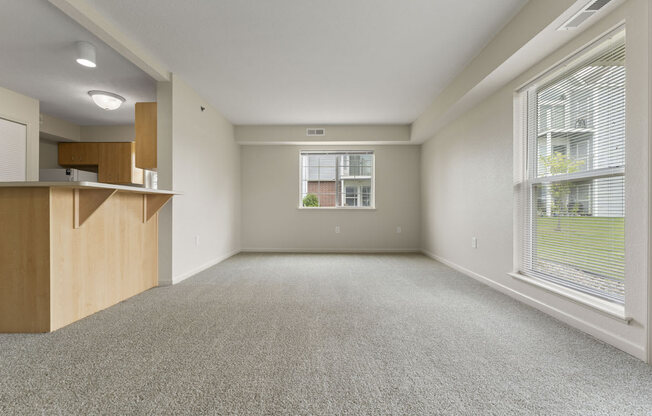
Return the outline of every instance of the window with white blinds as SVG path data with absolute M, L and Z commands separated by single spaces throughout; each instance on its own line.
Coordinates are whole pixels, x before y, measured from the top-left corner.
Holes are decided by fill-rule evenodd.
M 300 200 L 298 205 L 303 208 L 374 208 L 374 151 L 303 151 L 300 156 L 301 172 Z
M 625 119 L 625 29 L 619 28 L 532 83 L 520 92 L 522 142 L 519 146 L 523 163 L 517 175 L 515 186 L 518 203 L 519 272 L 524 275 L 545 280 L 618 303 L 624 303 L 625 237 L 625 148 L 626 142 Z

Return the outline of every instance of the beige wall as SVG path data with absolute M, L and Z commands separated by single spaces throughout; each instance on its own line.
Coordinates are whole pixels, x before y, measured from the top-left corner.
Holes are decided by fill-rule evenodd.
M 45 114 L 41 114 L 40 137 L 48 140 L 57 141 L 80 141 L 80 133 L 81 129 L 79 125 L 70 122 L 62 119 Z
M 86 141 L 109 142 L 129 142 L 135 140 L 135 127 L 133 124 L 129 125 L 109 125 L 87 126 L 80 126 L 71 122 L 45 114 L 41 114 L 40 134 L 41 138 L 53 141 Z
M 235 136 L 238 143 L 249 144 L 281 143 L 300 144 L 319 142 L 355 142 L 364 141 L 382 143 L 407 143 L 410 139 L 410 125 L 327 125 L 317 124 L 313 125 L 245 125 L 235 126 Z M 306 128 L 325 128 L 325 136 L 306 137 Z
M 240 248 L 240 149 L 234 140 L 233 126 L 213 107 L 209 105 L 193 90 L 178 77 L 173 76 L 171 97 L 172 101 L 172 151 L 171 155 L 172 173 L 172 188 L 184 194 L 174 198 L 172 208 L 172 281 L 177 282 L 236 253 Z M 200 106 L 207 108 L 202 113 Z
M 317 251 L 351 251 L 416 250 L 419 246 L 419 147 L 408 145 L 382 146 L 306 146 L 279 145 L 275 146 L 242 146 L 242 187 L 243 239 L 242 246 L 244 250 Z M 313 210 L 299 209 L 299 150 L 325 150 L 375 150 L 376 211 L 354 210 L 321 209 Z M 340 225 L 341 233 L 335 234 L 335 225 Z M 396 226 L 402 227 L 402 234 L 396 234 Z
M 172 81 L 159 81 L 157 85 L 157 161 L 158 189 L 173 189 L 172 176 L 173 172 L 172 159 Z M 173 216 L 173 206 L 177 197 L 173 197 L 171 201 L 162 207 L 159 211 L 158 219 L 159 223 L 158 243 L 159 253 L 159 285 L 168 285 L 173 283 L 173 238 L 172 234 Z
M 39 101 L 29 97 L 4 88 L 0 87 L 0 117 L 8 120 L 26 125 L 26 133 L 27 137 L 26 148 L 26 179 L 29 181 L 37 181 L 39 177 Z
M 56 169 L 61 167 L 58 163 L 58 143 L 53 141 L 41 139 L 39 147 L 39 169 Z
M 109 125 L 107 126 L 81 126 L 80 131 L 80 141 L 116 142 L 130 142 L 135 140 L 135 125 Z
M 648 290 L 647 292 L 648 306 L 648 363 L 652 363 L 652 276 L 648 276 Z M 649 75 L 648 90 L 648 143 L 652 143 L 652 127 L 650 123 L 652 123 L 652 75 Z M 652 6 L 648 6 L 648 40 L 652 45 Z M 652 53 L 648 53 L 648 73 L 652 71 Z M 652 264 L 652 248 L 648 247 L 650 255 L 648 259 L 648 265 Z M 649 166 L 652 166 L 652 154 L 649 154 L 648 160 Z M 652 218 L 652 206 L 650 206 L 648 210 L 650 214 L 649 218 Z M 652 192 L 652 188 L 648 185 L 648 195 Z M 649 167 L 648 174 L 652 170 Z M 652 179 L 649 185 L 652 185 Z
M 647 0 L 630 0 L 577 38 L 447 126 L 422 146 L 422 247 L 428 253 L 505 292 L 642 359 L 646 359 L 648 252 L 649 142 L 649 100 L 647 86 L 650 79 L 648 63 L 649 45 Z M 513 268 L 513 96 L 515 90 L 521 85 L 619 23 L 627 19 L 627 107 L 627 219 L 626 314 L 634 318 L 630 324 L 608 316 L 596 310 L 513 278 L 507 275 Z M 472 236 L 478 237 L 478 249 L 471 248 Z

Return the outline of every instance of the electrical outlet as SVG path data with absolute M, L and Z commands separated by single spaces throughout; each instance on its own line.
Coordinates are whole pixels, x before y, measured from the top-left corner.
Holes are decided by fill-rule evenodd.
M 198 247 L 200 243 L 200 239 L 198 235 L 196 235 L 195 238 L 195 246 Z
M 338 234 L 340 233 L 340 227 L 341 226 L 337 225 L 335 227 L 335 233 Z
M 402 228 L 401 226 L 397 226 L 396 228 L 396 232 L 397 234 L 401 234 L 402 232 Z
M 478 245 L 477 244 L 477 239 L 476 237 L 472 237 L 471 247 L 475 249 L 477 249 Z

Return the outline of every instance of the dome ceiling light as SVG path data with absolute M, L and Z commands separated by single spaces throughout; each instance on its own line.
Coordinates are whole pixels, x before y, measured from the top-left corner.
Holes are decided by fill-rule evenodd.
M 88 92 L 92 99 L 95 104 L 101 108 L 105 110 L 116 110 L 125 102 L 125 98 L 119 95 L 110 92 L 95 90 L 93 90 Z

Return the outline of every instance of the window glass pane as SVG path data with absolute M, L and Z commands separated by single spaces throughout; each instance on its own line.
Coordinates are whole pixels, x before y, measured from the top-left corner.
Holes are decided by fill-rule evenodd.
M 350 175 L 353 176 L 357 176 L 361 175 L 361 156 L 359 155 L 351 155 L 350 157 L 349 155 L 350 171 Z
M 624 194 L 624 178 L 619 177 L 588 183 L 540 185 L 535 186 L 537 201 L 532 242 L 533 258 L 531 269 L 537 277 L 543 277 L 596 295 L 613 299 L 624 299 L 624 277 L 625 245 L 623 204 L 611 198 L 610 194 Z M 563 190 L 553 189 L 560 185 Z
M 348 186 L 346 187 L 345 204 L 347 206 L 357 206 L 358 204 L 358 187 L 354 186 Z
M 570 71 L 544 86 L 536 92 L 538 124 L 537 150 L 539 163 L 544 166 L 536 170 L 539 175 L 556 175 L 624 165 L 625 147 L 625 45 L 623 40 L 609 46 L 588 62 Z
M 368 186 L 362 186 L 361 189 L 362 206 L 367 206 L 367 207 L 371 205 L 371 186 L 367 185 Z
M 368 176 L 370 177 L 372 175 L 373 163 L 372 155 L 362 155 L 360 161 L 360 175 L 363 176 Z

